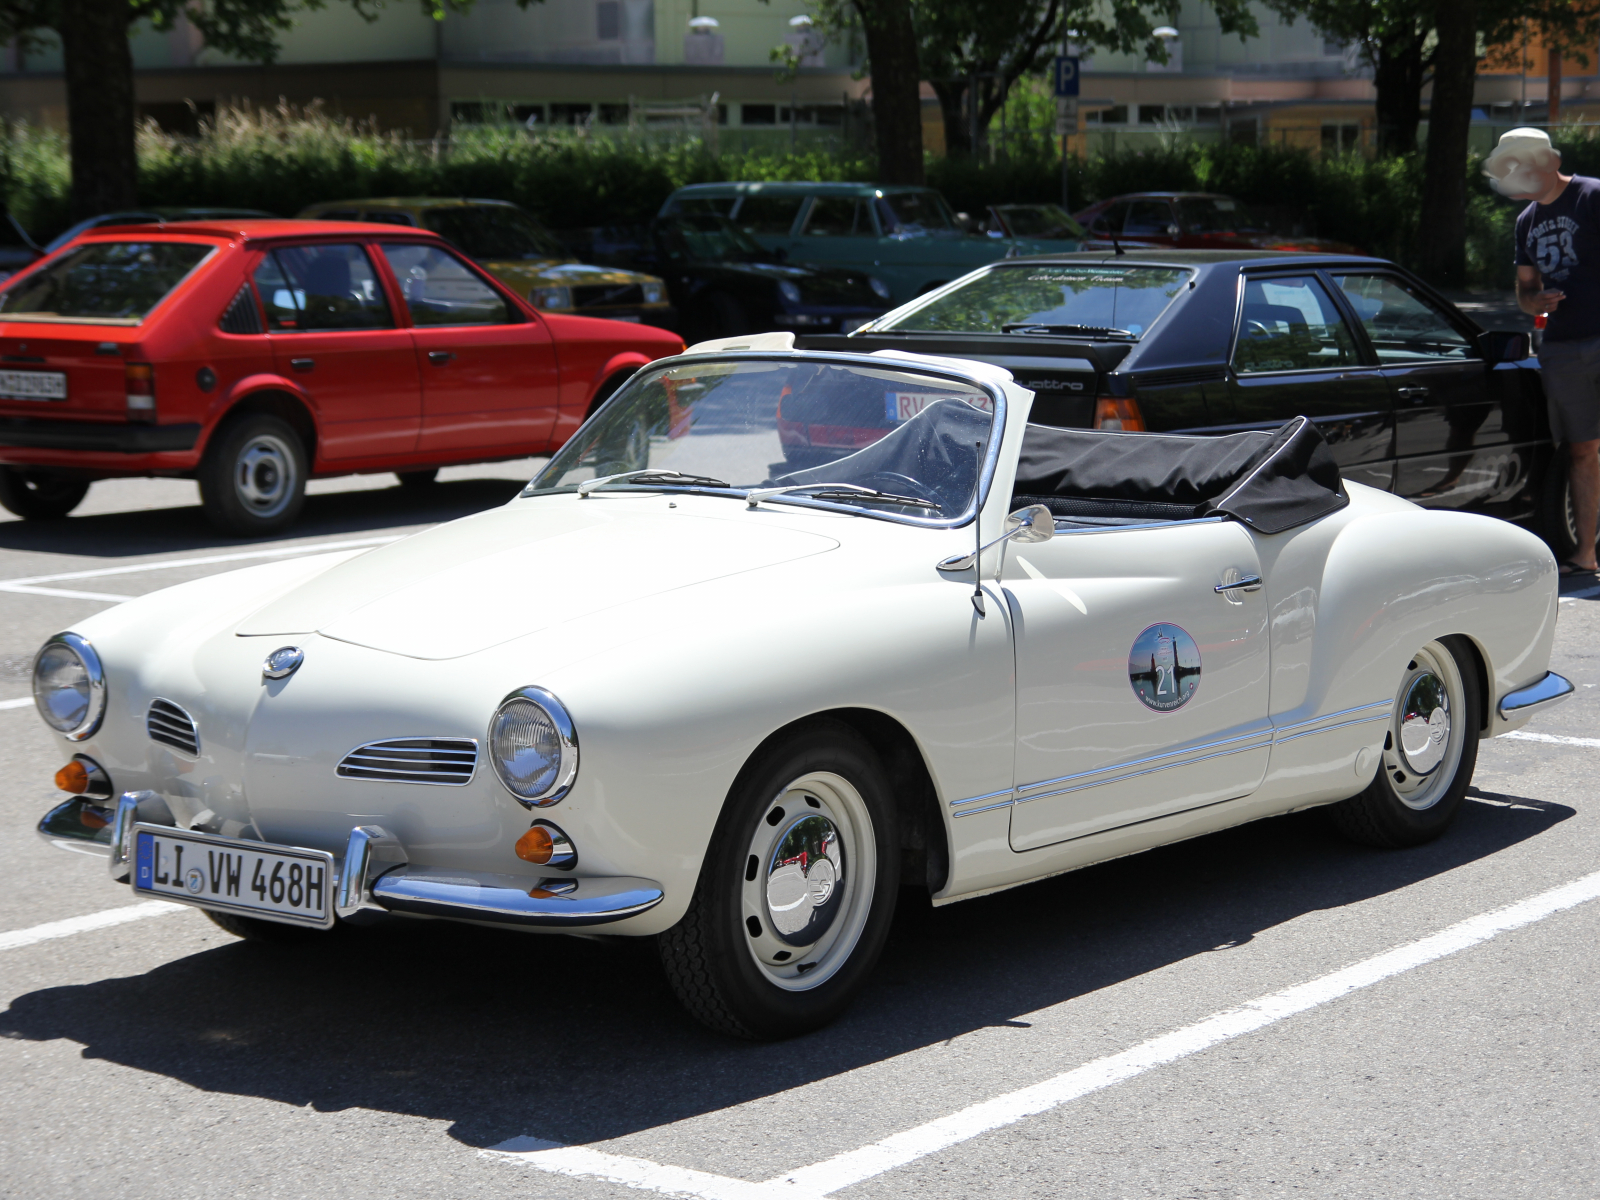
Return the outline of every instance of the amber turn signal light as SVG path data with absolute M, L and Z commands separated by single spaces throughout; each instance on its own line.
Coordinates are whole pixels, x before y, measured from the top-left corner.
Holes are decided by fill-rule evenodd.
M 523 834 L 515 844 L 515 852 L 518 858 L 534 864 L 564 870 L 570 869 L 576 865 L 577 853 L 573 843 L 560 828 L 547 821 L 539 821 Z
M 74 794 L 81 794 L 87 790 L 89 783 L 89 774 L 83 763 L 75 759 L 56 772 L 54 779 L 58 789 Z
M 1097 400 L 1093 426 L 1096 429 L 1130 431 L 1145 431 L 1146 426 L 1136 401 L 1131 398 L 1120 398 L 1102 397 Z

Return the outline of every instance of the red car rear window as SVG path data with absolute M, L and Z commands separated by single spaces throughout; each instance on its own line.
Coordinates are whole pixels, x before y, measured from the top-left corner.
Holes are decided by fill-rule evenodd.
M 140 321 L 217 249 L 213 246 L 199 243 L 122 241 L 90 243 L 71 251 L 0 292 L 0 317 L 31 316 L 40 319 L 57 318 L 122 321 Z

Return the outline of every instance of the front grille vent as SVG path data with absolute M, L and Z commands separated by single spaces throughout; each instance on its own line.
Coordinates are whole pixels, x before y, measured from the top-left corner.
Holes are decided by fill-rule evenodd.
M 475 740 L 460 738 L 406 738 L 373 742 L 352 750 L 338 763 L 337 774 L 341 777 L 379 781 L 459 786 L 470 782 L 475 772 L 478 749 Z
M 147 732 L 151 739 L 188 754 L 198 756 L 199 748 L 199 737 L 194 720 L 184 709 L 165 699 L 157 698 L 152 701 L 147 714 Z

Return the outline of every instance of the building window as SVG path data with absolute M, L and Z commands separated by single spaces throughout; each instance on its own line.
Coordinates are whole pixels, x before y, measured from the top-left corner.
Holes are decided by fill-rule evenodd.
M 621 7 L 620 0 L 598 0 L 595 6 L 597 39 L 601 41 L 615 41 L 621 38 Z
M 1118 105 L 1103 109 L 1093 110 L 1086 113 L 1086 123 L 1090 125 L 1122 125 L 1128 122 L 1128 107 L 1124 105 Z
M 741 105 L 741 123 L 746 126 L 759 125 L 776 125 L 776 106 L 772 104 L 751 104 L 747 103 Z
M 1228 123 L 1228 140 L 1236 145 L 1254 146 L 1258 144 L 1259 136 L 1259 126 L 1258 117 L 1236 118 Z
M 554 125 L 577 125 L 589 123 L 593 118 L 593 105 L 589 103 L 551 103 L 549 107 L 549 124 Z
M 1166 105 L 1138 105 L 1138 124 L 1158 124 L 1166 119 Z
M 1221 106 L 1197 106 L 1195 113 L 1195 121 L 1197 125 L 1206 126 L 1218 126 L 1221 122 Z
M 1323 123 L 1321 127 L 1321 141 L 1322 153 L 1326 156 L 1333 156 L 1355 152 L 1359 149 L 1361 129 L 1359 123 Z

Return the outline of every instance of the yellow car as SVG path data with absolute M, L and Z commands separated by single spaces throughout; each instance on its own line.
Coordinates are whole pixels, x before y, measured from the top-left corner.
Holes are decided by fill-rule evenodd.
M 674 328 L 675 314 L 662 279 L 636 272 L 580 263 L 564 244 L 532 216 L 514 204 L 498 200 L 426 197 L 349 200 L 311 205 L 297 215 L 303 219 L 367 221 L 425 228 L 442 236 L 539 309 Z

